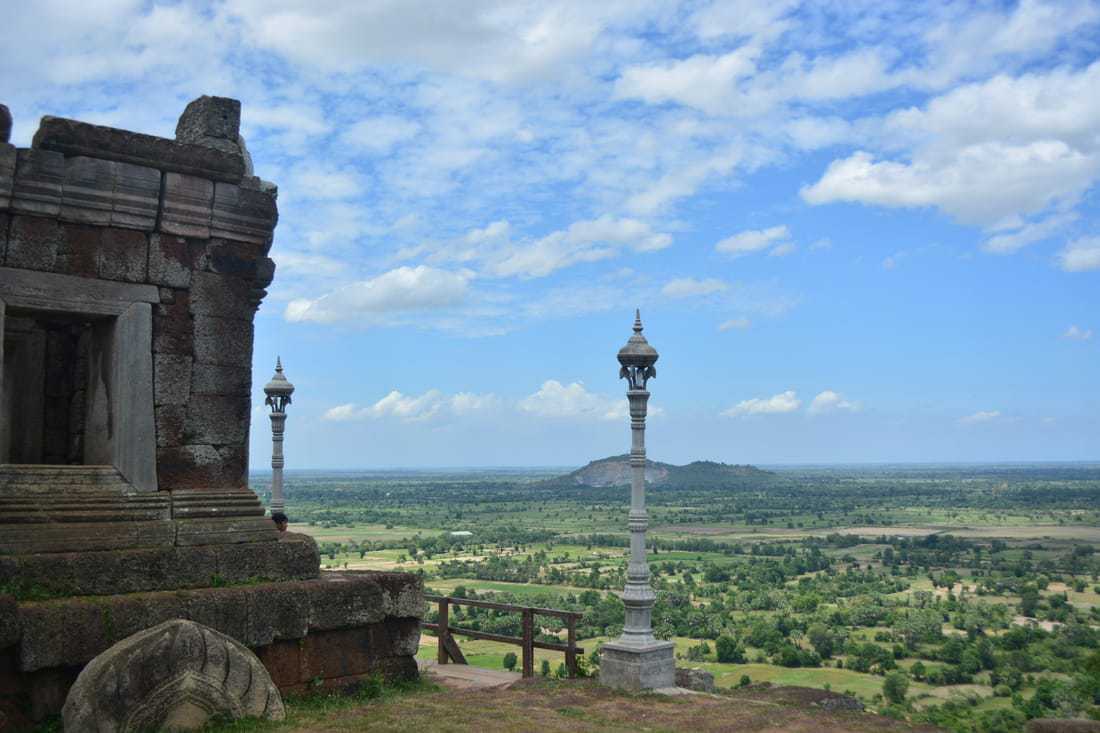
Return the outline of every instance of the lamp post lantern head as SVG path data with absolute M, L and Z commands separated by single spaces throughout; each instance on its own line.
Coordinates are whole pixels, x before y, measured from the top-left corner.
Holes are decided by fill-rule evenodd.
M 636 315 L 633 328 L 634 332 L 624 347 L 618 351 L 618 360 L 621 366 L 620 377 L 628 380 L 630 389 L 639 390 L 644 390 L 649 379 L 656 377 L 655 363 L 658 359 L 659 355 L 655 348 L 651 346 L 642 334 L 643 327 L 640 318 L 640 311 L 636 309 Z
M 281 362 L 281 358 L 277 357 L 277 361 L 275 373 L 271 380 L 263 387 L 266 395 L 265 404 L 271 408 L 272 413 L 277 414 L 285 413 L 286 406 L 291 403 L 291 396 L 294 391 L 294 385 L 286 379 Z

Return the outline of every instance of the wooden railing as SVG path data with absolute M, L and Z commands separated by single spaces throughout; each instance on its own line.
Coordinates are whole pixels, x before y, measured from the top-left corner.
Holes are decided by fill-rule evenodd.
M 576 645 L 576 622 L 584 615 L 578 612 L 512 605 L 472 599 L 427 595 L 426 600 L 438 603 L 438 623 L 421 623 L 421 628 L 433 632 L 438 638 L 438 664 L 446 664 L 452 661 L 458 664 L 468 664 L 452 634 L 456 634 L 472 638 L 514 644 L 522 646 L 522 677 L 534 677 L 534 649 L 539 649 L 564 652 L 566 669 L 569 677 L 577 677 L 577 656 L 585 651 Z M 461 605 L 495 610 L 522 613 L 522 638 L 450 626 L 449 621 L 449 610 L 451 605 Z M 557 617 L 565 621 L 568 636 L 566 644 L 539 641 L 535 639 L 534 619 L 536 615 Z

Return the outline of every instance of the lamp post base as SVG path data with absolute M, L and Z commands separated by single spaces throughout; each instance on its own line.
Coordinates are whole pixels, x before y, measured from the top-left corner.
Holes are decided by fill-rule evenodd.
M 640 646 L 611 642 L 602 646 L 600 656 L 600 682 L 610 687 L 633 691 L 658 689 L 675 687 L 675 664 L 674 643 L 662 641 Z

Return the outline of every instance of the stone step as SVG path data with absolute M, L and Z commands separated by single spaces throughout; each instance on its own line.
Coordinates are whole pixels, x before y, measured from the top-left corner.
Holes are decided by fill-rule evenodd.
M 56 491 L 89 486 L 116 489 L 121 486 L 129 488 L 129 484 L 113 466 L 22 465 L 18 464 L 0 464 L 0 492 L 9 489 L 13 490 L 37 486 L 48 487 Z

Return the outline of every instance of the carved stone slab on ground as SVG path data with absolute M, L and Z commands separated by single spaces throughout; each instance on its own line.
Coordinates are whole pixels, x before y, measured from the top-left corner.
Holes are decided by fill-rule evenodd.
M 214 717 L 236 719 L 251 717 L 275 721 L 286 718 L 281 696 L 264 667 L 252 652 L 229 637 L 195 622 L 177 619 L 163 623 L 129 637 L 108 649 L 86 666 L 69 692 L 62 714 L 65 730 L 127 733 L 152 730 L 179 731 L 199 730 Z

